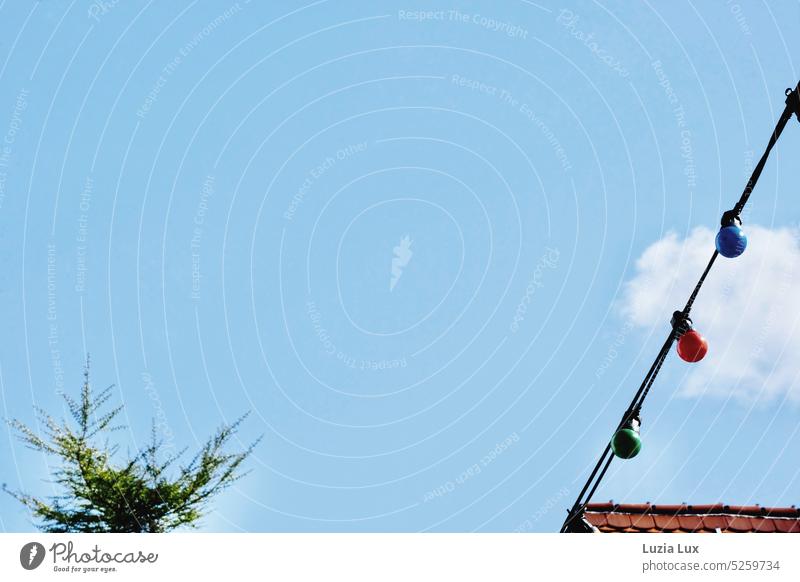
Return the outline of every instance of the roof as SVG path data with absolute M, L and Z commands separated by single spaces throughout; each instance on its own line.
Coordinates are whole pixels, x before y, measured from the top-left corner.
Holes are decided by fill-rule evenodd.
M 733 506 L 721 504 L 701 505 L 621 504 L 609 503 L 588 504 L 584 514 L 586 520 L 598 531 L 604 533 L 733 533 L 800 533 L 800 509 L 794 506 L 781 508 L 772 508 L 757 506 Z

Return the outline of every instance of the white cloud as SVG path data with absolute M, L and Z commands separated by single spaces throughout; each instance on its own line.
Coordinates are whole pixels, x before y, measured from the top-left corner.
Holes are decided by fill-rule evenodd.
M 800 403 L 800 245 L 800 231 L 788 228 L 770 229 L 757 226 L 745 227 L 749 245 L 743 255 L 735 259 L 718 258 L 695 303 L 691 314 L 695 328 L 709 340 L 709 351 L 704 360 L 691 366 L 679 392 L 685 396 L 731 396 L 744 402 L 765 401 L 786 397 Z M 713 252 L 715 232 L 705 227 L 693 229 L 684 240 L 673 232 L 647 248 L 637 261 L 635 276 L 625 285 L 620 310 L 637 327 L 665 326 L 674 310 L 682 308 Z

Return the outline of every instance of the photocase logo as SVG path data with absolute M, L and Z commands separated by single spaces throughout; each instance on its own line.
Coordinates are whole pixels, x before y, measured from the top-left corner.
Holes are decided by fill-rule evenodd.
M 44 559 L 46 552 L 44 546 L 37 542 L 29 542 L 23 546 L 20 552 L 20 562 L 23 568 L 27 570 L 33 570 L 40 566 Z
M 403 272 L 403 268 L 407 266 L 410 261 L 413 254 L 410 248 L 413 242 L 408 235 L 404 235 L 399 244 L 393 248 L 393 252 L 394 256 L 391 265 L 390 291 L 392 291 L 398 282 Z

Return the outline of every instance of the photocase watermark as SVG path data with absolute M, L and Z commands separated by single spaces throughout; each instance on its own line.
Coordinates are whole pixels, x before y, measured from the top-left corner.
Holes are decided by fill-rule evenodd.
M 617 358 L 618 356 L 618 350 L 624 345 L 628 335 L 634 327 L 632 319 L 627 319 L 618 333 L 615 334 L 612 342 L 605 356 L 595 372 L 595 375 L 598 379 L 603 376 Z
M 687 188 L 692 191 L 696 186 L 697 175 L 695 162 L 693 154 L 692 137 L 691 131 L 687 128 L 686 117 L 682 104 L 672 86 L 669 78 L 663 69 L 663 65 L 659 59 L 650 63 L 653 69 L 668 101 L 673 107 L 672 111 L 677 126 L 680 132 L 680 148 L 681 156 L 684 161 L 684 168 L 683 172 L 687 179 Z
M 28 542 L 20 549 L 20 565 L 26 570 L 33 570 L 39 567 L 45 558 L 46 554 L 46 551 L 43 545 L 37 542 Z
M 137 108 L 136 115 L 143 120 L 157 101 L 161 92 L 186 58 L 204 41 L 214 33 L 218 28 L 243 9 L 242 5 L 249 4 L 250 0 L 245 0 L 241 2 L 237 2 L 210 21 L 201 29 L 185 44 L 179 50 L 167 64 L 163 66 L 159 75 L 141 105 Z
M 105 551 L 97 544 L 87 550 L 75 550 L 74 542 L 70 541 L 66 543 L 60 542 L 53 543 L 49 550 L 54 564 L 53 571 L 68 573 L 109 573 L 117 571 L 117 565 L 152 564 L 158 560 L 160 554 L 151 552 L 146 553 L 140 550 L 125 552 Z
M 519 441 L 519 435 L 515 432 L 499 442 L 477 462 L 468 467 L 452 480 L 450 480 L 435 488 L 426 492 L 423 497 L 423 501 L 427 503 L 435 499 L 440 498 L 454 491 L 458 486 L 462 485 L 479 474 L 512 446 Z
M 141 379 L 144 384 L 144 390 L 150 399 L 155 410 L 155 414 L 153 422 L 153 427 L 157 435 L 163 439 L 163 445 L 161 450 L 169 453 L 175 450 L 175 441 L 174 434 L 169 425 L 166 414 L 150 373 L 146 371 L 141 373 Z
M 551 496 L 529 517 L 513 530 L 516 533 L 524 533 L 532 531 L 535 527 L 535 524 L 539 521 L 557 505 L 564 498 L 570 493 L 569 489 L 562 487 L 557 493 Z
M 754 167 L 754 163 L 755 151 L 750 149 L 744 151 L 744 166 L 743 164 L 744 174 L 745 178 L 749 178 L 751 174 Z
M 512 321 L 510 325 L 510 331 L 515 334 L 519 329 L 519 325 L 525 318 L 529 307 L 537 290 L 544 286 L 542 280 L 546 269 L 555 269 L 559 263 L 560 251 L 556 248 L 545 247 L 545 253 L 541 256 L 534 269 L 530 279 L 526 287 L 525 292 L 517 307 Z
M 630 72 L 623 66 L 620 60 L 612 55 L 596 41 L 594 33 L 587 33 L 577 27 L 580 17 L 570 10 L 561 8 L 555 21 L 570 32 L 571 36 L 582 43 L 599 61 L 603 63 L 622 77 L 626 78 L 630 76 Z
M 207 175 L 202 185 L 199 199 L 193 219 L 192 236 L 190 240 L 191 266 L 191 287 L 190 298 L 195 301 L 200 300 L 201 276 L 201 256 L 200 252 L 203 232 L 209 201 L 214 196 L 215 177 L 212 175 Z
M 332 357 L 345 366 L 352 369 L 364 371 L 380 371 L 404 368 L 408 365 L 405 355 L 399 358 L 374 360 L 374 359 L 357 357 L 337 348 L 327 329 L 322 325 L 322 316 L 314 300 L 308 300 L 306 304 L 307 313 L 313 327 L 314 333 L 321 345 L 324 353 Z
M 292 198 L 286 210 L 283 215 L 285 220 L 292 221 L 297 210 L 314 184 L 337 164 L 353 156 L 366 150 L 368 146 L 368 142 L 364 141 L 346 146 L 337 150 L 334 154 L 327 156 L 311 169 L 306 176 L 304 180 Z
M 393 257 L 391 263 L 391 274 L 389 286 L 390 292 L 393 291 L 403 274 L 403 270 L 409 263 L 413 255 L 411 248 L 413 242 L 408 235 L 404 235 L 397 246 L 393 247 Z
M 453 74 L 450 79 L 452 83 L 462 88 L 466 88 L 477 92 L 492 96 L 498 96 L 499 92 L 498 87 L 491 85 L 479 80 L 468 78 L 458 74 Z
M 89 6 L 87 12 L 88 18 L 94 19 L 96 22 L 100 22 L 101 18 L 110 12 L 115 7 L 120 4 L 121 0 L 97 0 Z
M 88 221 L 88 215 L 91 205 L 92 196 L 94 188 L 94 181 L 90 175 L 85 181 L 84 186 L 80 195 L 79 208 L 79 215 L 77 220 L 76 253 L 75 283 L 74 288 L 77 293 L 83 294 L 86 286 L 87 266 L 87 249 L 89 232 Z
M 521 26 L 478 13 L 468 13 L 453 9 L 446 10 L 430 10 L 426 11 L 410 10 L 398 10 L 398 20 L 402 21 L 425 22 L 453 22 L 467 24 L 472 24 L 491 31 L 501 33 L 510 38 L 526 39 L 529 31 Z
M 159 557 L 158 553 L 139 550 L 129 551 L 106 551 L 97 544 L 87 549 L 77 549 L 73 541 L 65 542 L 54 542 L 48 550 L 40 542 L 30 542 L 23 545 L 20 551 L 20 565 L 26 570 L 34 570 L 42 565 L 47 556 L 48 552 L 52 559 L 52 571 L 62 573 L 113 573 L 119 571 L 119 565 L 130 566 L 156 563 Z
M 57 305 L 56 297 L 57 293 L 57 257 L 55 244 L 49 243 L 47 247 L 47 268 L 46 273 L 47 295 L 47 309 L 46 313 L 48 325 L 47 339 L 51 364 L 53 371 L 55 388 L 57 393 L 62 393 L 64 385 L 64 374 L 59 345 L 59 339 Z
M 521 103 L 507 91 L 503 90 L 500 95 L 500 99 L 511 106 L 518 109 L 521 114 L 537 127 L 548 142 L 552 148 L 564 171 L 568 172 L 572 166 L 562 145 L 548 125 L 543 121 L 529 105 L 523 102 Z
M 453 84 L 466 89 L 498 98 L 503 105 L 509 106 L 520 113 L 538 129 L 551 147 L 562 168 L 566 173 L 573 168 L 564 148 L 552 130 L 527 103 L 518 99 L 507 90 L 491 85 L 479 80 L 473 79 L 457 74 L 453 74 L 450 79 Z
M 22 88 L 18 93 L 9 123 L 0 146 L 0 208 L 1 210 L 6 195 L 8 178 L 7 171 L 11 161 L 14 145 L 23 122 L 23 114 L 28 106 L 28 97 L 30 93 L 27 89 Z
M 746 18 L 743 13 L 740 5 L 732 0 L 726 0 L 726 4 L 729 8 L 730 12 L 733 16 L 741 32 L 746 36 L 753 36 Z

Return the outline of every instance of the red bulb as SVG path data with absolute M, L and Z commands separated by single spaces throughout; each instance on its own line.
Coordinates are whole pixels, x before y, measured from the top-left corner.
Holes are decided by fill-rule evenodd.
M 704 337 L 694 330 L 689 330 L 680 337 L 677 344 L 677 352 L 682 359 L 688 362 L 697 362 L 703 359 L 708 350 L 708 343 Z

